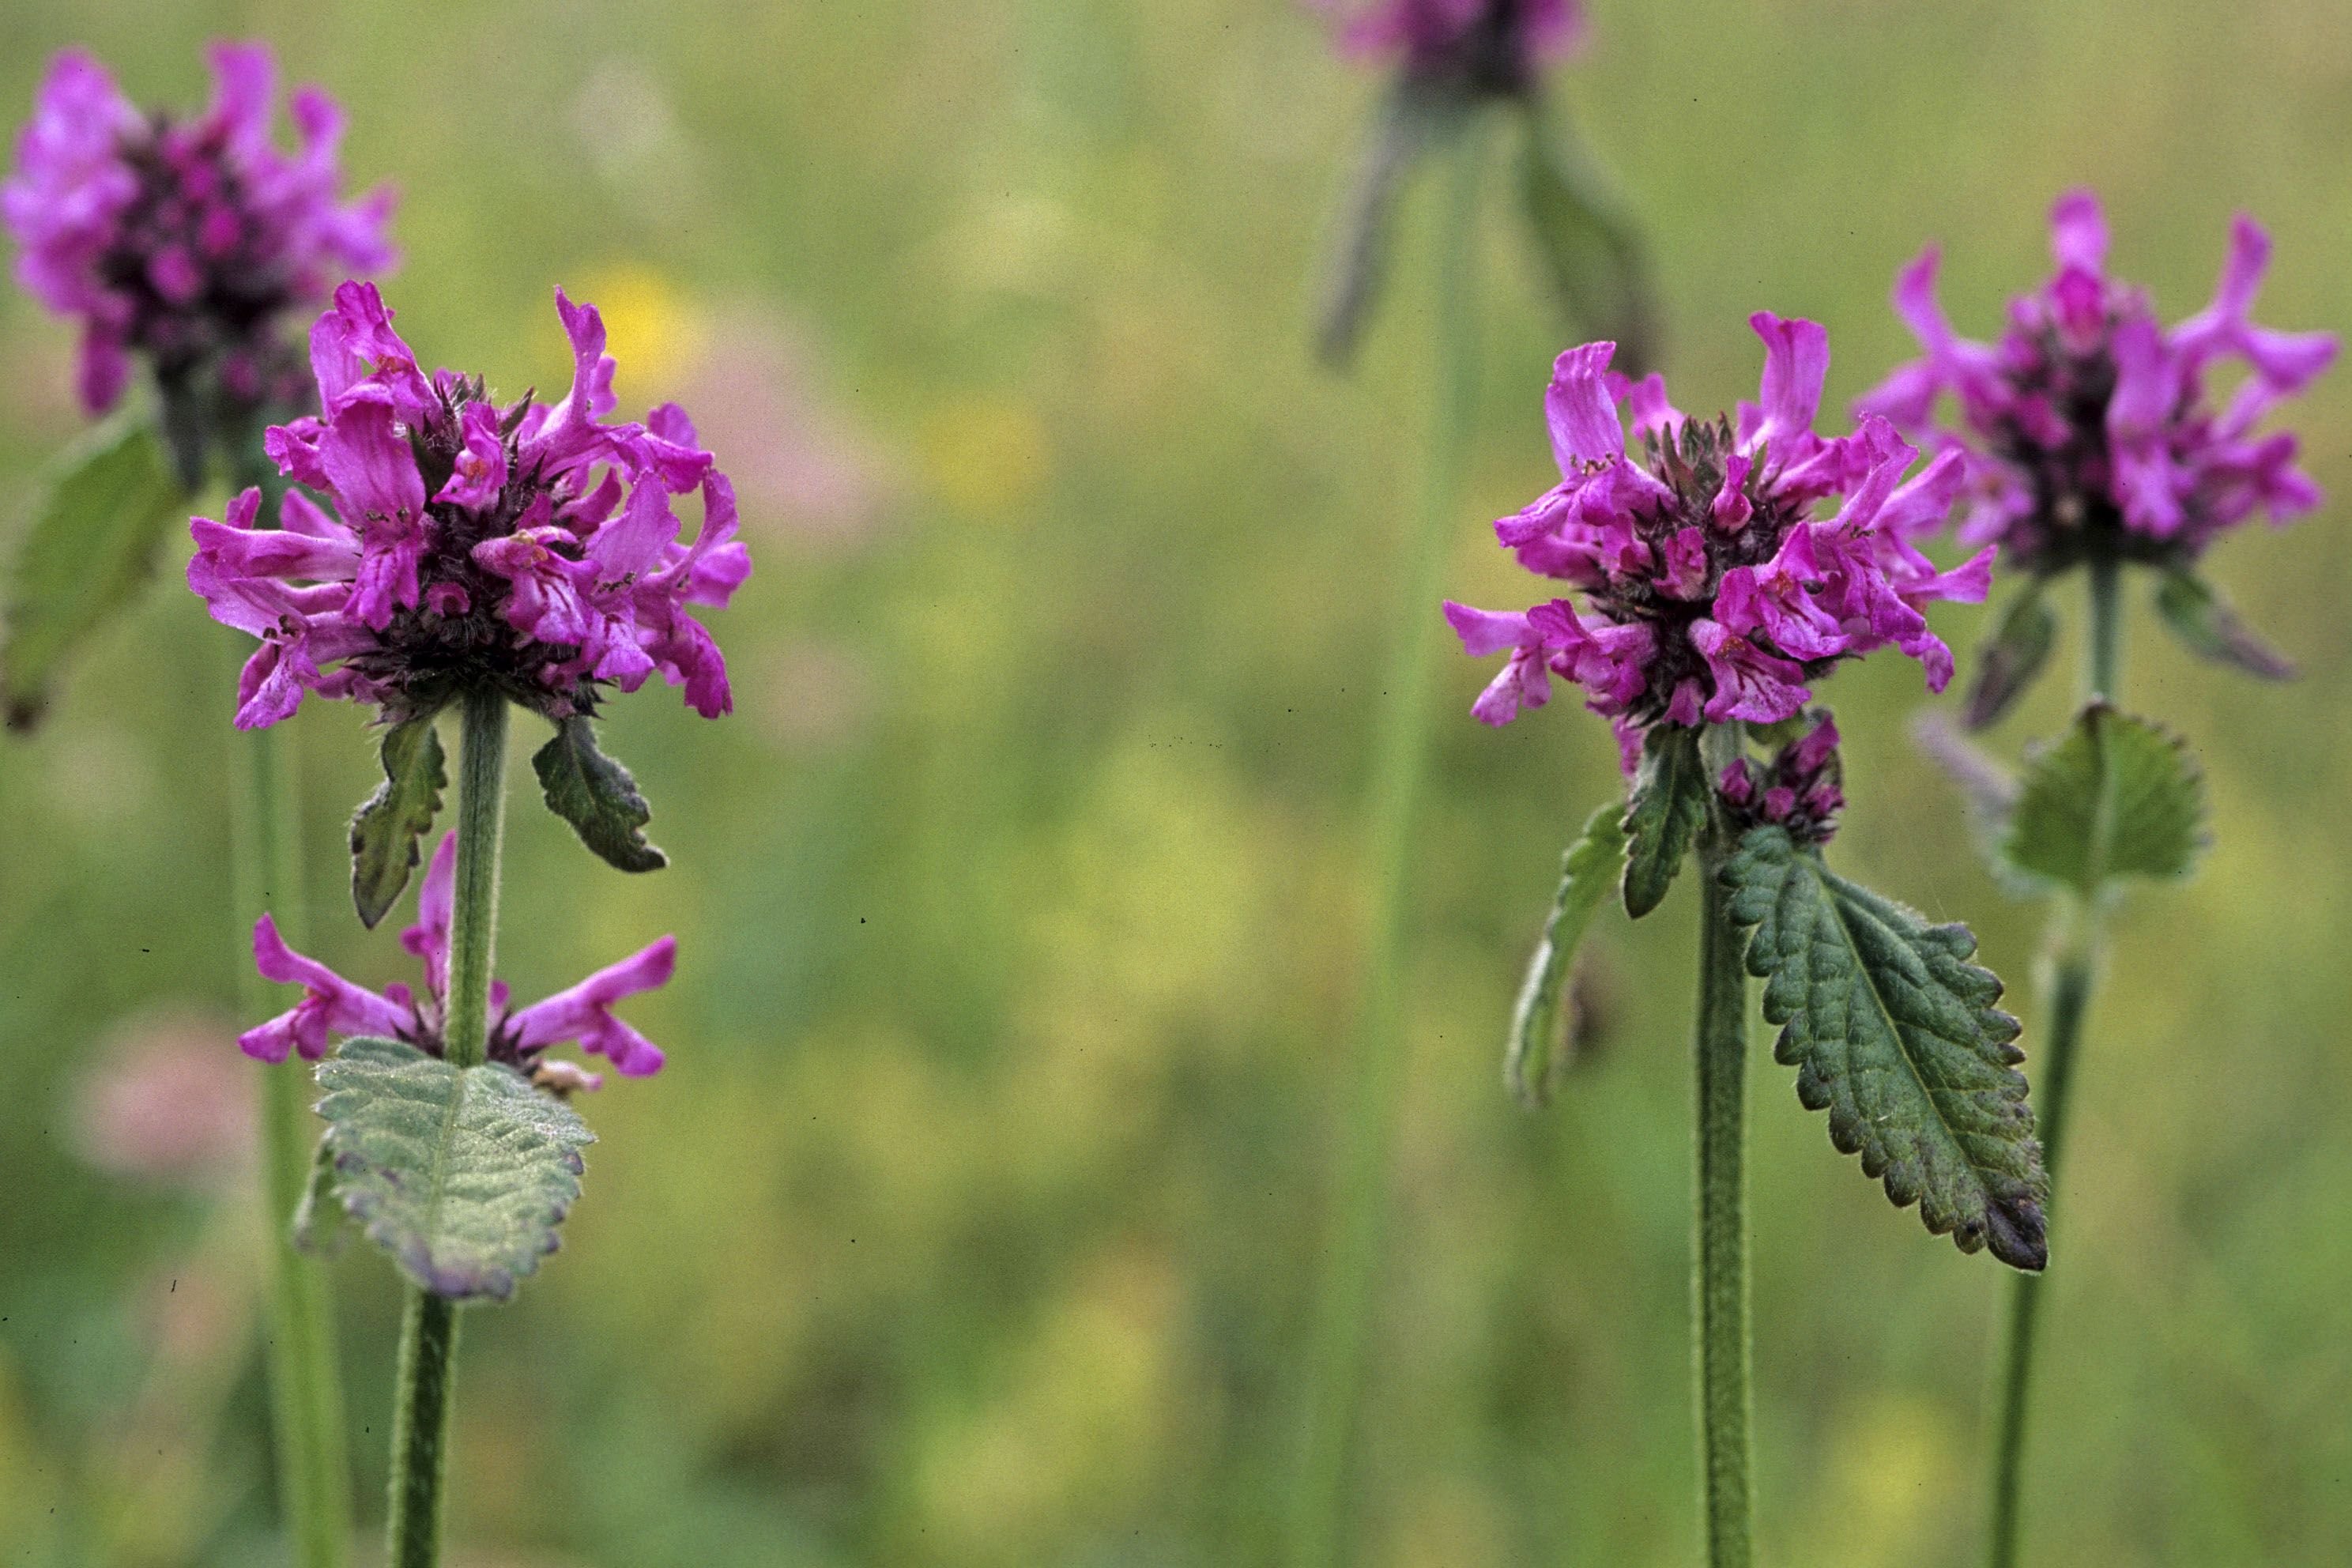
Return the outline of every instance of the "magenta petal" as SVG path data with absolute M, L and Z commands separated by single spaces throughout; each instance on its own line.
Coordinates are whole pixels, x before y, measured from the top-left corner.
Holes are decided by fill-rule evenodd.
M 1616 345 L 1604 340 L 1570 350 L 1559 355 L 1545 403 L 1555 458 L 1563 475 L 1573 478 L 1589 466 L 1623 457 L 1624 437 L 1606 369 Z
M 2078 188 L 2063 195 L 2053 205 L 2051 215 L 2053 250 L 2059 266 L 2095 276 L 2103 274 L 2109 241 L 2107 228 L 2097 195 L 2086 189 Z

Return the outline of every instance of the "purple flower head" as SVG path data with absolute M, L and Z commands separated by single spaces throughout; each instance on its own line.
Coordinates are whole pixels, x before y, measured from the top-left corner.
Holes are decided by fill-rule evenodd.
M 1562 483 L 1495 527 L 1523 566 L 1575 592 L 1520 615 L 1495 615 L 1448 602 L 1444 610 L 1473 657 L 1509 651 L 1508 663 L 1473 710 L 1496 725 L 1548 699 L 1553 675 L 1583 686 L 1590 709 L 1616 721 L 1629 758 L 1649 726 L 1739 721 L 1768 725 L 1796 715 L 1811 699 L 1810 684 L 1841 660 L 1891 645 L 1923 663 L 1930 689 L 1941 690 L 1953 670 L 1949 649 L 1927 629 L 1923 606 L 1938 599 L 1980 600 L 1989 589 L 1990 549 L 1954 572 L 1940 572 L 1911 542 L 1942 526 L 1963 478 L 1960 455 L 1948 452 L 1906 479 L 1918 454 L 1884 418 L 1867 417 L 1853 436 L 1824 438 L 1811 429 L 1828 365 L 1827 334 L 1817 324 L 1760 313 L 1750 319 L 1767 351 L 1759 400 L 1711 423 L 1688 418 L 1669 405 L 1660 376 L 1632 382 L 1608 370 L 1614 344 L 1591 343 L 1560 355 L 1545 405 Z M 1629 408 L 1642 456 L 1629 454 L 1620 405 Z
M 421 372 L 373 284 L 345 282 L 311 332 L 311 358 L 323 413 L 270 429 L 267 447 L 285 476 L 330 498 L 331 511 L 289 489 L 272 530 L 257 527 L 260 494 L 248 489 L 218 521 L 197 518 L 188 582 L 219 621 L 261 638 L 239 684 L 238 728 L 264 727 L 292 714 L 305 691 L 374 703 L 392 721 L 433 712 L 467 690 L 493 689 L 554 720 L 592 713 L 604 687 L 633 691 L 657 671 L 707 718 L 732 709 L 724 658 L 688 606 L 723 607 L 751 570 L 730 486 L 680 408 L 664 404 L 640 423 L 612 423 L 614 366 L 597 310 L 555 295 L 576 358 L 572 386 L 558 404 L 490 401 L 479 378 Z M 699 491 L 701 520 L 688 543 L 673 499 Z
M 457 836 L 444 837 L 420 890 L 417 922 L 402 932 L 402 946 L 424 964 L 425 986 L 422 996 L 397 984 L 379 993 L 356 985 L 286 945 L 269 915 L 262 916 L 254 931 L 256 966 L 271 982 L 301 984 L 306 993 L 295 1007 L 240 1037 L 240 1047 L 247 1056 L 269 1063 L 284 1062 L 290 1050 L 311 1061 L 326 1056 L 331 1036 L 370 1036 L 402 1039 L 436 1057 L 443 1054 Z M 569 1061 L 548 1059 L 541 1055 L 550 1046 L 574 1041 L 586 1052 L 604 1056 L 623 1077 L 649 1077 L 663 1066 L 665 1053 L 611 1011 L 615 1002 L 667 984 L 675 964 L 675 938 L 667 935 L 625 960 L 599 971 L 571 988 L 517 1012 L 502 982 L 491 986 L 487 1059 L 514 1068 L 541 1087 L 562 1093 L 601 1087 L 601 1078 Z
M 1802 733 L 1780 746 L 1769 764 L 1743 756 L 1728 764 L 1715 783 L 1727 816 L 1738 832 L 1767 823 L 1784 826 L 1800 844 L 1826 844 L 1834 834 L 1836 815 L 1844 807 L 1838 732 L 1832 715 L 1823 709 Z
M 289 154 L 271 141 L 276 70 L 269 50 L 261 45 L 215 45 L 209 53 L 216 87 L 210 106 L 193 120 L 139 111 L 96 61 L 77 50 L 58 55 L 37 93 L 34 118 L 20 136 L 16 174 L 0 191 L 0 213 L 21 247 L 16 276 L 49 309 L 81 321 L 80 398 L 91 413 L 104 412 L 121 395 L 132 355 L 145 358 L 167 393 L 210 371 L 226 395 L 249 408 L 300 397 L 299 363 L 280 346 L 278 327 L 286 311 L 316 305 L 337 276 L 383 269 L 394 258 L 384 231 L 394 200 L 386 188 L 348 204 L 339 200 L 341 111 L 324 93 L 305 87 L 289 100 L 299 146 Z
M 1538 68 L 1575 54 L 1585 43 L 1588 22 L 1579 0 L 1307 0 L 1311 7 L 1334 20 L 1340 51 L 1353 58 L 1401 57 L 1409 74 L 1422 78 L 1457 78 L 1479 89 L 1508 94 L 1526 90 Z
M 2013 563 L 2044 574 L 2095 557 L 2179 564 L 2195 560 L 2215 538 L 2259 510 L 2281 523 L 2315 506 L 2320 491 L 2294 464 L 2298 443 L 2290 432 L 2256 432 L 2273 406 L 2304 390 L 2336 357 L 2334 334 L 2282 332 L 2254 325 L 2250 313 L 2271 250 L 2267 234 L 2247 216 L 2238 216 L 2215 299 L 2202 312 L 2166 330 L 2145 290 L 2111 279 L 2104 269 L 2108 233 L 2095 196 L 2079 190 L 2062 197 L 2052 212 L 2057 274 L 2039 289 L 2012 301 L 2008 330 L 1993 345 L 1958 338 L 1936 299 L 1937 250 L 1930 248 L 1899 276 L 1894 305 L 1926 350 L 1857 404 L 1965 458 L 1963 540 L 2000 545 Z M 2208 370 L 2235 358 L 2247 374 L 2226 401 L 2217 402 L 2207 384 Z M 1958 417 L 1938 419 L 1938 402 L 1948 392 Z

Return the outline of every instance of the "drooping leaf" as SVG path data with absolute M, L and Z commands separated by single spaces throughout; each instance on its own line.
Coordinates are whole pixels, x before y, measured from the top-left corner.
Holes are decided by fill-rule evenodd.
M 1655 363 L 1658 352 L 1657 310 L 1649 267 L 1640 234 L 1576 138 L 1563 127 L 1552 127 L 1532 104 L 1527 112 L 1520 175 L 1521 203 L 1538 258 L 1572 327 L 1581 337 L 1612 339 L 1619 345 L 1614 368 L 1637 375 Z
M 2095 701 L 2086 705 L 2060 742 L 2030 749 L 2018 800 L 2000 841 L 2002 858 L 2017 873 L 2037 885 L 2063 887 L 2087 899 L 2098 898 L 2115 880 L 2129 876 L 2168 879 L 2188 874 L 2203 845 L 2204 785 L 2180 739 L 2156 724 Z
M 308 1255 L 324 1258 L 339 1255 L 346 1237 L 345 1217 L 338 1197 L 337 1172 L 331 1141 L 323 1135 L 314 1156 L 310 1175 L 291 1221 L 291 1239 L 296 1248 Z
M 534 755 L 533 765 L 549 808 L 572 825 L 583 843 L 610 864 L 624 871 L 643 872 L 665 868 L 667 857 L 646 839 L 642 830 L 651 813 L 627 769 L 599 750 L 590 720 L 575 716 L 560 722 L 556 735 Z
M 2252 630 L 2210 584 L 2188 570 L 2172 570 L 2161 575 L 2154 601 L 2161 617 L 2181 643 L 2200 657 L 2267 680 L 2293 679 L 2296 666 Z
M 1319 321 L 1318 351 L 1326 364 L 1343 369 L 1350 363 L 1385 279 L 1395 210 L 1410 174 L 1423 153 L 1446 132 L 1458 129 L 1471 104 L 1459 88 L 1407 75 L 1399 77 L 1373 119 L 1354 188 L 1342 216 Z
M 449 1299 L 507 1298 L 558 1244 L 557 1228 L 578 1196 L 583 1165 L 580 1151 L 594 1138 L 575 1112 L 501 1064 L 460 1068 L 404 1042 L 363 1037 L 351 1040 L 317 1069 L 338 1194 L 352 1218 L 421 1288 Z
M 0 696 L 10 729 L 30 730 L 46 711 L 59 668 L 80 643 L 128 604 L 152 572 L 160 548 L 174 522 L 184 522 L 187 502 L 151 426 L 128 417 L 108 424 L 64 460 L 39 500 L 9 578 L 5 637 L 0 640 Z
M 1594 812 L 1563 858 L 1560 881 L 1514 1009 L 1507 1051 L 1505 1072 L 1507 1086 L 1526 1105 L 1539 1106 L 1549 1101 L 1556 1059 L 1563 1039 L 1562 1005 L 1575 950 L 1593 913 L 1620 877 L 1626 846 L 1621 822 L 1623 807 L 1612 804 Z
M 356 812 L 350 827 L 353 898 L 363 926 L 373 929 L 398 897 L 421 858 L 421 845 L 441 806 L 447 781 L 443 750 L 431 713 L 400 723 L 384 733 L 380 754 L 385 779 Z
M 1639 919 L 1662 902 L 1706 817 L 1711 792 L 1700 753 L 1698 730 L 1680 725 L 1660 724 L 1651 727 L 1622 822 L 1626 846 L 1622 887 L 1623 903 L 1630 916 Z
M 1930 1233 L 1950 1235 L 1964 1253 L 1986 1247 L 2013 1268 L 2036 1271 L 2046 1264 L 2047 1177 L 2014 1042 L 2019 1024 L 1994 1006 L 2003 988 L 1995 974 L 1969 962 L 1977 942 L 1963 925 L 1931 926 L 1914 911 L 1835 875 L 1776 825 L 1752 828 L 1723 871 L 1734 921 L 1755 928 L 1746 954 L 1748 972 L 1765 979 L 1764 1016 L 1780 1027 L 1775 1058 L 1798 1068 L 1797 1095 L 1808 1109 L 1827 1110 L 1832 1145 L 1855 1154 L 1899 1208 L 1916 1203 Z
M 1986 728 L 1997 721 L 2030 687 L 2045 665 L 2056 640 L 2057 618 L 2045 597 L 2045 578 L 2032 577 L 2013 595 L 2002 609 L 1993 627 L 1977 650 L 1975 668 L 1963 709 L 1963 721 L 1971 731 Z

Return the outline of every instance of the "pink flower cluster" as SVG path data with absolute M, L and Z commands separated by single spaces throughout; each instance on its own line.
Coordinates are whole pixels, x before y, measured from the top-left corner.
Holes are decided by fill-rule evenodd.
M 337 199 L 342 113 L 325 94 L 306 87 L 291 95 L 290 110 L 301 144 L 290 156 L 271 142 L 275 69 L 269 50 L 258 45 L 217 45 L 210 53 L 216 85 L 211 106 L 194 121 L 142 114 L 97 61 L 76 50 L 58 55 L 37 93 L 35 116 L 20 137 L 16 174 L 0 192 L 0 213 L 22 247 L 16 275 L 46 306 L 82 321 L 79 395 L 93 414 L 112 406 L 125 387 L 131 354 L 145 356 L 166 385 L 212 367 L 230 395 L 256 406 L 278 395 L 288 366 L 277 353 L 277 321 L 285 310 L 316 304 L 337 276 L 384 268 L 394 258 L 384 233 L 394 198 L 385 188 L 347 205 Z
M 2280 402 L 2303 391 L 2336 357 L 2334 334 L 2282 332 L 2254 325 L 2250 312 L 2271 252 L 2268 235 L 2247 216 L 2238 217 L 2215 298 L 2204 310 L 2168 330 L 2159 324 L 2147 291 L 2106 276 L 2107 228 L 2095 196 L 2082 190 L 2063 196 L 2052 212 L 2057 276 L 2011 304 L 2009 329 L 1994 345 L 1958 338 L 1936 300 L 1938 252 L 1931 247 L 1900 275 L 1893 300 L 1926 353 L 1899 369 L 1857 405 L 1966 458 L 1964 541 L 1999 543 L 2014 563 L 2046 573 L 2096 555 L 2168 563 L 2193 560 L 2218 536 L 2260 510 L 2283 522 L 2317 504 L 2318 489 L 2295 465 L 2297 440 L 2291 432 L 2258 433 L 2257 426 Z M 2206 384 L 2209 370 L 2233 357 L 2250 373 L 2225 403 L 2216 405 Z M 1948 392 L 1958 406 L 1958 425 L 1937 423 L 1937 404 Z
M 1615 721 L 1629 770 L 1650 725 L 1778 721 L 1797 714 L 1811 699 L 1810 683 L 1840 661 L 1891 645 L 1924 664 L 1930 689 L 1941 690 L 1953 671 L 1951 652 L 1928 628 L 1922 607 L 1937 599 L 1982 600 L 1989 588 L 1991 550 L 1944 573 L 1912 541 L 1942 528 L 1964 476 L 1961 454 L 1948 451 L 1906 479 L 1917 454 L 1885 418 L 1865 417 L 1853 436 L 1824 438 L 1812 431 L 1828 365 L 1827 334 L 1817 323 L 1759 313 L 1750 319 L 1767 351 L 1759 400 L 1713 424 L 1687 418 L 1670 405 L 1660 376 L 1632 382 L 1607 370 L 1615 345 L 1602 342 L 1570 350 L 1558 359 L 1545 406 L 1562 482 L 1495 528 L 1527 569 L 1576 589 L 1584 605 L 1560 596 L 1521 613 L 1491 613 L 1448 602 L 1444 611 L 1472 656 L 1509 655 L 1472 711 L 1495 725 L 1548 700 L 1555 674 L 1584 687 L 1589 707 Z M 1628 406 L 1643 456 L 1630 456 L 1619 405 Z M 1815 512 L 1834 498 L 1842 502 L 1826 519 Z
M 434 711 L 467 690 L 495 689 L 554 719 L 592 712 L 602 685 L 632 692 L 658 671 L 705 717 L 731 710 L 725 659 L 688 605 L 724 606 L 751 569 L 738 528 L 733 489 L 676 405 L 656 407 L 644 423 L 608 423 L 614 368 L 596 310 L 555 297 L 575 358 L 573 384 L 559 404 L 490 401 L 478 379 L 421 373 L 373 284 L 344 283 L 311 333 L 311 358 L 323 415 L 270 429 L 267 449 L 285 476 L 332 500 L 331 514 L 298 489 L 286 492 L 275 530 L 256 527 L 261 497 L 248 489 L 218 521 L 197 518 L 188 582 L 218 620 L 262 639 L 240 679 L 237 727 L 264 727 L 291 715 L 306 691 L 375 703 L 392 720 Z M 702 520 L 691 543 L 682 543 L 671 498 L 700 490 Z
M 1743 756 L 1726 766 L 1717 782 L 1717 790 L 1734 826 L 1741 830 L 1762 825 L 1783 826 L 1800 843 L 1824 844 L 1834 835 L 1836 816 L 1843 807 L 1838 732 L 1832 717 L 1824 710 L 1805 733 L 1780 748 L 1768 765 Z
M 1308 0 L 1315 9 L 1335 20 L 1340 50 L 1352 57 L 1402 56 L 1410 70 L 1424 72 L 1463 71 L 1507 89 L 1520 86 L 1533 68 L 1573 55 L 1584 44 L 1588 22 L 1579 0 L 1379 0 L 1367 6 L 1346 0 Z
M 436 1056 L 443 1054 L 456 860 L 456 834 L 445 836 L 420 889 L 417 922 L 402 932 L 402 946 L 424 963 L 426 994 L 421 997 L 401 984 L 378 993 L 347 981 L 324 965 L 289 948 L 267 913 L 257 923 L 253 941 L 256 963 L 266 979 L 306 987 L 298 1005 L 240 1037 L 243 1052 L 264 1062 L 281 1063 L 292 1051 L 311 1061 L 326 1056 L 331 1036 L 370 1036 L 404 1040 Z M 586 1052 L 604 1056 L 623 1077 L 649 1077 L 664 1066 L 664 1052 L 611 1011 L 617 1001 L 667 984 L 674 970 L 676 941 L 667 935 L 636 953 L 530 1007 L 510 1013 L 507 986 L 494 982 L 487 1055 L 558 1092 L 601 1088 L 601 1078 L 571 1062 L 547 1059 L 541 1054 L 551 1046 L 576 1040 Z

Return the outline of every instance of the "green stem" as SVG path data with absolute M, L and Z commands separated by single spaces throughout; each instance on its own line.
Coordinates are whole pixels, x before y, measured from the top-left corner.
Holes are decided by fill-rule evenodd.
M 472 693 L 465 700 L 457 813 L 458 839 L 444 1035 L 446 1060 L 463 1068 L 480 1065 L 485 1058 L 504 819 L 504 778 L 509 706 L 502 693 Z M 405 1314 L 396 1376 L 390 1491 L 390 1568 L 437 1568 L 458 1323 L 454 1302 L 413 1288 Z
M 261 1192 L 268 1274 L 267 1359 L 280 1504 L 298 1568 L 341 1568 L 346 1560 L 351 1519 L 348 1458 L 332 1303 L 325 1270 L 294 1247 L 290 1223 L 308 1183 L 319 1128 L 309 1108 L 306 1076 L 290 1066 L 260 1073 L 259 1136 L 262 1156 Z M 247 922 L 267 909 L 289 943 L 306 946 L 300 883 L 299 807 L 284 732 L 275 726 L 241 736 L 233 791 L 233 901 L 239 927 L 241 1002 L 247 1018 L 258 1019 L 278 1010 L 281 1002 L 245 953 Z
M 1438 610 L 1475 422 L 1478 371 L 1475 268 L 1481 169 L 1486 147 L 1483 119 L 1473 119 L 1456 133 L 1438 239 L 1435 405 L 1425 483 L 1377 742 L 1369 816 L 1369 861 L 1374 876 L 1370 940 L 1354 1068 L 1337 1152 L 1329 1241 L 1325 1251 L 1306 1373 L 1307 1405 L 1299 1460 L 1288 1489 L 1286 1561 L 1294 1568 L 1328 1568 L 1345 1560 L 1357 1415 L 1363 1385 L 1368 1331 L 1389 1226 L 1391 1170 L 1409 1055 L 1402 1016 L 1412 849 L 1427 767 L 1426 723 L 1443 624 Z
M 1718 824 L 1710 824 L 1700 841 L 1697 857 L 1702 896 L 1700 968 L 1695 1041 L 1696 1114 L 1694 1200 L 1693 1333 L 1702 1503 L 1709 1568 L 1745 1568 L 1752 1562 L 1750 1297 L 1744 1154 L 1748 1029 L 1744 943 L 1719 873 L 1734 848 L 1729 834 Z M 1718 736 L 1733 736 L 1729 730 L 1708 731 L 1710 777 L 1720 770 Z
M 2053 922 L 2051 956 L 2042 976 L 2041 1011 L 2048 1028 L 2043 1067 L 2035 1092 L 2038 1128 L 2052 1188 L 2051 1218 L 2054 1229 L 2057 1186 L 2072 1079 L 2102 954 L 2102 910 L 2095 903 L 2067 902 Z M 2021 1562 L 2022 1492 L 2039 1321 L 2048 1285 L 2042 1275 L 2020 1273 L 2012 1281 L 1995 1441 L 1988 1559 L 1990 1568 L 2014 1568 Z M 2094 560 L 2088 570 L 2088 609 L 2084 679 L 2085 698 L 2114 700 L 2119 685 L 2121 630 L 2120 564 L 2110 560 Z

